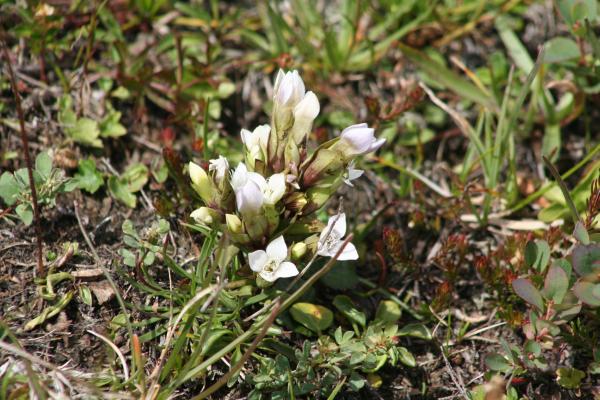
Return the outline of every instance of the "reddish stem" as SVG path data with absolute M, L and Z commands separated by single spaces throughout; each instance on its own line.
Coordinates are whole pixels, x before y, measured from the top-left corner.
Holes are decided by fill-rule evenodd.
M 44 266 L 42 256 L 43 251 L 42 244 L 42 234 L 37 194 L 33 174 L 32 163 L 29 151 L 29 143 L 25 128 L 24 116 L 21 104 L 21 100 L 11 62 L 6 42 L 2 39 L 2 48 L 4 57 L 6 60 L 17 111 L 19 121 L 21 138 L 31 192 L 34 215 L 36 233 L 37 249 L 37 272 L 40 277 L 44 274 Z

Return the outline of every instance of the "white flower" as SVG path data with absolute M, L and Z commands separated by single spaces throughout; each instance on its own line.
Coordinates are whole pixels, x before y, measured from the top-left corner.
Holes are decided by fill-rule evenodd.
M 319 102 L 316 96 L 313 92 L 307 92 L 303 98 L 295 107 L 293 112 L 294 118 L 294 122 L 291 130 L 291 134 L 296 144 L 300 144 L 312 128 L 313 121 L 316 118 L 320 111 L 320 107 Z
M 227 159 L 220 155 L 217 159 L 209 160 L 209 171 L 215 171 L 215 179 L 217 184 L 221 185 L 229 169 L 229 165 Z
M 238 210 L 243 213 L 249 213 L 256 212 L 261 208 L 263 204 L 274 205 L 282 198 L 285 193 L 286 187 L 286 179 L 285 174 L 281 173 L 274 174 L 267 179 L 257 173 L 248 171 L 245 164 L 240 163 L 233 173 L 231 180 L 231 185 L 236 195 L 236 199 Z
M 292 262 L 286 261 L 287 255 L 287 248 L 283 236 L 280 236 L 267 245 L 266 250 L 260 250 L 252 252 L 248 256 L 250 267 L 253 271 L 258 273 L 261 278 L 268 282 L 273 282 L 279 278 L 285 278 L 295 276 L 299 273 L 296 267 Z
M 211 210 L 207 207 L 201 207 L 191 212 L 190 217 L 194 219 L 197 223 L 201 224 L 208 225 L 212 224 L 213 220 L 213 216 Z
M 305 87 L 303 81 L 296 70 L 285 73 L 281 70 L 279 70 L 275 83 L 274 90 L 274 100 L 280 107 L 294 107 L 302 100 L 305 95 Z
M 231 185 L 235 193 L 237 208 L 243 214 L 253 214 L 258 212 L 261 208 L 264 202 L 264 198 L 261 186 L 264 179 L 261 175 L 253 172 L 248 172 L 246 165 L 242 163 L 240 163 L 233 173 L 231 180 Z
M 354 169 L 355 162 L 353 159 L 349 164 L 343 178 L 344 182 L 348 185 L 352 187 L 353 187 L 352 181 L 358 178 L 364 174 L 364 171 L 359 169 Z
M 241 129 L 241 138 L 250 156 L 249 159 L 261 160 L 264 161 L 266 157 L 268 142 L 271 128 L 266 123 L 265 125 L 261 125 L 255 128 L 253 132 L 245 129 Z
M 346 233 L 346 221 L 345 212 L 329 218 L 327 226 L 321 233 L 317 246 L 317 254 L 323 256 L 334 257 L 342 245 L 344 240 L 343 239 Z M 337 260 L 355 260 L 359 258 L 356 248 L 352 243 L 347 243 Z
M 340 145 L 342 145 L 346 154 L 352 156 L 357 155 L 361 155 L 375 151 L 381 147 L 385 143 L 386 139 L 381 139 L 377 140 L 374 136 L 374 129 L 368 127 L 366 123 L 353 125 L 343 130 L 340 136 Z
M 264 200 L 266 204 L 274 205 L 282 198 L 285 193 L 286 187 L 286 178 L 284 173 L 278 173 L 274 174 L 266 180 L 265 185 L 261 188 L 263 192 Z

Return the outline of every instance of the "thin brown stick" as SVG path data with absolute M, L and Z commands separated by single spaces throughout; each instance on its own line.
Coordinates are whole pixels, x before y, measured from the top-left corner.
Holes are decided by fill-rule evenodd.
M 29 143 L 25 128 L 24 116 L 21 104 L 21 100 L 8 50 L 8 46 L 5 41 L 5 33 L 1 30 L 2 46 L 3 55 L 6 61 L 7 66 L 12 89 L 16 105 L 20 128 L 21 141 L 23 146 L 23 151 L 27 169 L 31 193 L 34 216 L 36 234 L 37 250 L 37 273 L 40 277 L 44 274 L 42 234 L 37 193 L 33 176 L 33 169 L 29 149 Z

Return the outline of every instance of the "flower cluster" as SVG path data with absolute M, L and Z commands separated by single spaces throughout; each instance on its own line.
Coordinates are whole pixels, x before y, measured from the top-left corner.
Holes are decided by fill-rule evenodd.
M 353 125 L 343 130 L 339 136 L 321 145 L 310 155 L 307 148 L 307 139 L 320 109 L 319 101 L 313 91 L 306 92 L 304 84 L 297 71 L 286 72 L 279 71 L 274 85 L 273 108 L 270 125 L 261 125 L 250 131 L 242 128 L 241 137 L 244 147 L 243 162 L 232 168 L 223 156 L 209 161 L 208 170 L 190 161 L 189 172 L 193 188 L 205 204 L 190 215 L 197 223 L 219 229 L 227 233 L 235 245 L 248 251 L 248 265 L 264 282 L 273 282 L 277 279 L 298 275 L 298 270 L 291 259 L 298 261 L 310 251 L 315 255 L 334 257 L 340 249 L 346 230 L 346 218 L 344 212 L 332 217 L 326 227 L 314 217 L 314 212 L 321 208 L 343 183 L 353 186 L 352 181 L 360 177 L 364 172 L 355 168 L 355 158 L 374 151 L 384 145 L 385 139 L 376 139 L 373 129 L 364 124 Z M 358 259 L 358 253 L 352 244 L 348 243 L 339 256 L 340 260 Z M 294 244 L 289 251 L 283 235 Z

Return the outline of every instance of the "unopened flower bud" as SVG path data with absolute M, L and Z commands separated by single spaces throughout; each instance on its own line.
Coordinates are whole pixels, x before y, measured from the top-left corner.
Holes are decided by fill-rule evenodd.
M 208 175 L 204 169 L 198 165 L 190 161 L 189 166 L 189 173 L 192 183 L 193 188 L 207 204 L 212 200 L 214 191 L 213 188 L 213 183 Z
M 367 124 L 363 123 L 347 127 L 341 133 L 339 142 L 335 146 L 341 150 L 343 155 L 347 158 L 351 158 L 355 156 L 366 154 L 377 150 L 385 143 L 386 139 L 381 139 L 377 140 L 374 135 L 374 128 L 369 128 Z
M 237 215 L 233 214 L 226 214 L 225 216 L 226 220 L 226 224 L 228 229 L 231 233 L 238 234 L 243 233 L 243 229 L 242 222 Z
M 274 89 L 274 100 L 278 106 L 287 107 L 294 107 L 304 97 L 305 91 L 305 87 L 302 79 L 296 70 L 285 73 L 280 69 L 277 76 Z
M 293 212 L 298 213 L 306 206 L 307 202 L 308 202 L 303 192 L 294 192 L 285 198 L 285 208 Z
M 317 116 L 319 114 L 320 108 L 319 102 L 316 96 L 313 92 L 308 92 L 300 102 L 296 106 L 293 112 L 294 118 L 294 122 L 290 132 L 291 136 L 296 144 L 300 144 L 306 137 L 312 128 L 313 121 Z
M 303 242 L 299 242 L 295 244 L 294 244 L 291 249 L 291 256 L 293 260 L 299 260 L 306 254 L 307 250 L 307 245 Z
M 310 187 L 318 184 L 322 180 L 332 176 L 339 175 L 340 177 L 343 173 L 343 161 L 341 158 L 339 153 L 331 149 L 324 148 L 320 148 L 310 163 L 306 168 L 303 175 L 302 184 L 305 187 Z
M 225 179 L 229 170 L 229 165 L 227 160 L 224 156 L 219 156 L 218 158 L 209 161 L 209 171 L 214 173 L 214 178 L 217 184 L 222 188 L 224 184 Z
M 213 223 L 218 217 L 218 213 L 214 210 L 210 208 L 206 207 L 201 207 L 191 212 L 190 217 L 194 219 L 197 223 L 205 225 L 209 225 Z

